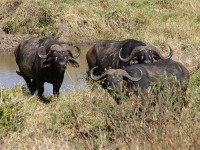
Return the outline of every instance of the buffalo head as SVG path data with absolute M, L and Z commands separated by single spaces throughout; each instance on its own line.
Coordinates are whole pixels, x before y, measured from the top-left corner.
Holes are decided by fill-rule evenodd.
M 150 64 L 154 62 L 155 61 L 167 59 L 171 58 L 173 53 L 171 47 L 169 46 L 170 51 L 169 55 L 165 57 L 163 56 L 159 53 L 157 48 L 153 46 L 149 46 L 151 45 L 147 46 L 139 46 L 134 49 L 133 50 L 131 54 L 126 58 L 122 58 L 121 54 L 122 49 L 120 49 L 119 53 L 119 57 L 121 61 L 126 62 L 131 61 L 129 62 L 134 61 L 132 62 L 140 64 L 144 63 L 148 63 Z
M 67 64 L 68 64 L 73 67 L 79 67 L 79 65 L 74 59 L 78 58 L 80 55 L 80 51 L 79 47 L 75 46 L 74 46 L 77 50 L 78 51 L 74 56 L 70 50 L 65 50 L 64 46 L 57 44 L 53 44 L 48 48 L 48 52 L 45 54 L 41 54 L 45 48 L 46 47 L 40 47 L 38 51 L 38 56 L 45 60 L 42 63 L 42 68 L 46 68 L 51 66 L 52 67 L 57 69 L 61 72 L 65 71 Z
M 139 70 L 139 74 L 135 77 L 129 75 L 125 70 L 121 69 L 110 69 L 106 70 L 103 74 L 99 76 L 95 76 L 93 73 L 94 69 L 99 67 L 96 66 L 90 70 L 90 76 L 93 80 L 98 81 L 98 80 L 102 80 L 102 82 L 101 84 L 103 88 L 107 89 L 110 94 L 114 97 L 117 102 L 121 99 L 121 97 L 120 93 L 123 91 L 124 83 L 123 81 L 126 80 L 130 80 L 135 82 L 140 80 L 142 76 L 142 71 L 140 69 L 136 69 Z

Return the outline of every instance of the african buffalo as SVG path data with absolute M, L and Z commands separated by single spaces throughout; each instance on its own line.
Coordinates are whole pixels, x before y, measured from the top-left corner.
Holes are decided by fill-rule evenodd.
M 185 96 L 189 78 L 189 72 L 181 63 L 174 61 L 171 59 L 167 59 L 165 60 L 160 61 L 150 64 L 135 64 L 127 66 L 122 69 L 109 69 L 105 71 L 106 72 L 99 76 L 94 75 L 93 72 L 97 67 L 92 68 L 90 72 L 90 75 L 92 79 L 96 81 L 101 80 L 103 88 L 106 88 L 108 91 L 115 99 L 118 103 L 121 99 L 121 97 L 120 93 L 123 92 L 128 96 L 132 93 L 137 95 L 138 96 L 147 96 L 149 89 L 153 88 L 156 84 L 164 78 L 163 84 L 165 84 L 165 82 L 169 82 L 169 87 L 173 87 L 174 86 L 178 88 L 182 91 L 183 95 Z M 175 80 L 178 84 L 179 85 L 175 85 Z
M 134 49 L 130 55 L 126 58 L 122 58 L 121 53 L 122 53 L 122 49 L 120 49 L 119 54 L 119 59 L 123 62 L 131 62 L 129 61 L 133 62 L 130 64 L 141 64 L 145 63 L 150 64 L 160 60 L 168 59 L 172 57 L 173 52 L 170 46 L 169 47 L 170 52 L 169 56 L 165 57 L 164 57 L 159 53 L 157 48 L 149 45 L 147 46 L 139 46 Z
M 19 68 L 19 71 L 16 71 L 18 75 L 22 76 L 26 82 L 27 85 L 32 95 L 33 94 L 34 94 L 37 89 L 38 91 L 38 95 L 41 97 L 44 91 L 44 83 L 47 82 L 53 84 L 53 94 L 55 95 L 59 95 L 59 90 L 63 81 L 64 75 L 65 70 L 67 66 L 67 64 L 73 67 L 79 67 L 79 65 L 74 59 L 80 56 L 80 49 L 76 46 L 70 46 L 76 48 L 78 52 L 77 53 L 73 55 L 71 51 L 67 49 L 70 47 L 67 43 L 61 42 L 53 38 L 49 37 L 40 38 L 36 37 L 35 37 L 24 40 L 20 43 L 16 48 L 14 52 L 15 56 L 16 62 Z
M 95 74 L 100 75 L 98 74 L 102 74 L 105 70 L 110 68 L 115 69 L 123 68 L 125 66 L 132 63 L 152 63 L 155 61 L 160 60 L 167 59 L 171 58 L 172 54 L 172 51 L 170 47 L 170 53 L 167 57 L 163 57 L 154 46 L 147 46 L 144 42 L 135 40 L 136 39 L 129 39 L 121 41 L 107 40 L 102 40 L 98 42 L 92 47 L 89 50 L 86 55 L 87 62 L 88 64 L 89 70 L 98 65 L 98 69 L 95 70 Z

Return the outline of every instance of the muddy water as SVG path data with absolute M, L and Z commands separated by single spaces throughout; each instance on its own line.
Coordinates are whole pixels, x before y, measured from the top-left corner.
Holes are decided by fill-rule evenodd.
M 79 68 L 75 68 L 68 66 L 67 67 L 67 71 L 66 69 L 64 80 L 60 90 L 60 93 L 69 92 L 73 91 L 77 89 L 82 89 L 86 87 L 85 78 L 87 69 L 87 65 L 85 57 L 85 55 L 90 46 L 81 46 L 81 53 L 80 57 L 76 59 L 80 66 Z M 18 66 L 16 64 L 13 52 L 1 52 L 0 55 L 0 87 L 11 88 L 16 85 L 20 85 L 21 86 L 25 85 L 25 80 L 24 82 L 23 78 L 16 74 L 16 70 L 18 70 Z M 44 87 L 45 91 L 44 92 L 45 95 L 51 95 L 53 89 L 52 84 L 46 83 L 45 82 Z

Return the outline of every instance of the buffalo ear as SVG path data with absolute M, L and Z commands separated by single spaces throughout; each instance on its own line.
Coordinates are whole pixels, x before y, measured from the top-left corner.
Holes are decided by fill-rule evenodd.
M 76 60 L 70 59 L 68 61 L 69 66 L 75 67 L 78 68 L 79 66 L 78 62 L 74 61 Z
M 46 61 L 42 62 L 42 64 L 41 68 L 47 68 L 51 66 L 51 61 L 49 60 L 44 60 Z

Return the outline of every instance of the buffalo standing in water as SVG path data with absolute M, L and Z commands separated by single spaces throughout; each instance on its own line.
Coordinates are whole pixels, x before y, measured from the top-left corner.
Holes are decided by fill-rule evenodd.
M 19 66 L 19 71 L 16 71 L 18 75 L 22 76 L 26 82 L 27 85 L 32 95 L 33 94 L 38 90 L 38 95 L 41 97 L 44 91 L 44 83 L 47 82 L 53 84 L 53 94 L 55 95 L 59 95 L 59 90 L 62 84 L 64 76 L 65 70 L 67 68 L 67 64 L 70 66 L 75 67 L 79 67 L 79 63 L 74 60 L 75 59 L 80 56 L 80 49 L 76 46 L 74 46 L 77 50 L 78 51 L 74 56 L 71 51 L 66 48 L 70 46 L 67 43 L 61 42 L 53 38 L 49 37 L 41 38 L 35 37 L 24 40 L 20 43 L 14 51 L 17 65 Z

